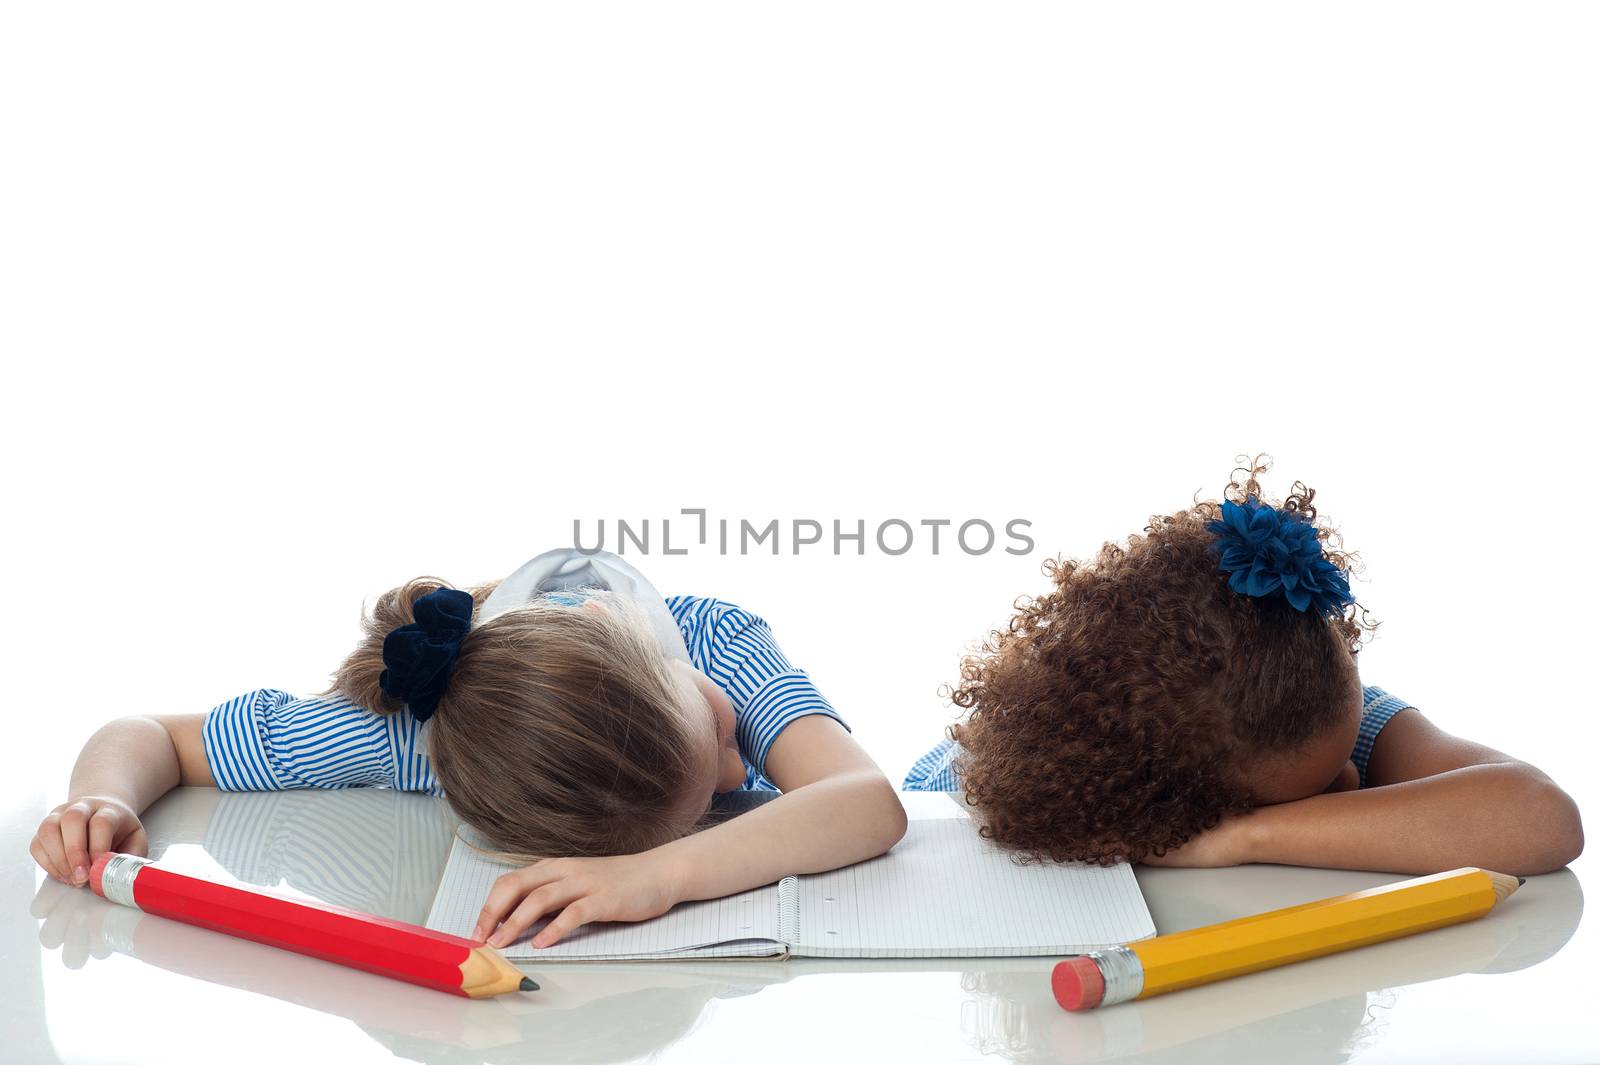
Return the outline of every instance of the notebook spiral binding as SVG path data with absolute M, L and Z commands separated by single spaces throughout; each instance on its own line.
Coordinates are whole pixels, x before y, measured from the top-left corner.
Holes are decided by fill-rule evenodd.
M 797 879 L 793 876 L 788 876 L 781 879 L 778 884 L 778 938 L 791 951 L 799 939 L 799 915 L 797 889 Z

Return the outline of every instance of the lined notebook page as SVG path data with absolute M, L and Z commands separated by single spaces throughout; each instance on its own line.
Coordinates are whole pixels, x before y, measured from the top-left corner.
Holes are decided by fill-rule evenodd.
M 838 870 L 798 877 L 798 913 L 793 954 L 816 957 L 948 957 L 1046 955 L 1072 953 L 1154 936 L 1154 925 L 1131 867 L 1041 864 L 1022 866 L 981 838 L 967 817 L 910 821 L 906 837 L 884 856 Z
M 532 937 L 545 922 L 541 921 L 514 943 L 499 950 L 507 959 L 646 959 L 666 957 L 773 957 L 787 951 L 779 937 L 779 888 L 774 885 L 723 898 L 680 904 L 661 917 L 638 923 L 602 923 L 583 926 L 552 947 L 538 950 L 529 946 Z M 515 866 L 486 857 L 456 838 L 425 926 L 462 937 L 468 937 L 496 878 Z

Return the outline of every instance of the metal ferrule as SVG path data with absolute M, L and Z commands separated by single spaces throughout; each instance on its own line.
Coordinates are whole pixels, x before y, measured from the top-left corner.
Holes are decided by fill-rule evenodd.
M 1143 991 L 1144 975 L 1142 964 L 1137 955 L 1127 947 L 1116 947 L 1109 950 L 1092 952 L 1087 955 L 1096 965 L 1104 978 L 1105 990 L 1101 1005 L 1109 1005 L 1134 999 Z
M 128 907 L 138 908 L 133 892 L 134 883 L 140 870 L 151 862 L 147 859 L 132 855 L 117 853 L 109 859 L 101 873 L 101 894 L 109 901 Z

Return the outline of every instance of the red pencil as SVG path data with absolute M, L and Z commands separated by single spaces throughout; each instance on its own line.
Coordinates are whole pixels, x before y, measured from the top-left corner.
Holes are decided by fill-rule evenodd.
M 328 905 L 292 900 L 254 889 L 227 886 L 165 870 L 145 858 L 110 851 L 94 860 L 89 884 L 100 897 L 156 915 L 461 996 L 482 998 L 519 990 L 537 990 L 537 986 L 491 947 L 419 926 Z

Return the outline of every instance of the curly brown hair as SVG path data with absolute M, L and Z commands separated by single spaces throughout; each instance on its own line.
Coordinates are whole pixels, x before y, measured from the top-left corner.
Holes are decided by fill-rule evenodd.
M 967 800 L 979 812 L 983 834 L 1027 860 L 1084 861 L 1105 864 L 1163 854 L 1252 803 L 1238 769 L 1252 753 L 1296 749 L 1347 715 L 1354 654 L 1374 624 L 1354 602 L 1334 617 L 1298 610 L 1281 598 L 1252 598 L 1229 590 L 1207 523 L 1219 519 L 1221 503 L 1206 500 L 1174 514 L 1156 517 L 1124 546 L 1107 542 L 1091 562 L 1051 560 L 1043 568 L 1056 587 L 1045 596 L 1020 598 L 1008 625 L 962 662 L 961 679 L 950 698 L 970 714 L 949 733 L 964 749 L 956 766 Z M 1326 559 L 1348 573 L 1358 564 L 1331 529 L 1317 521 L 1312 489 L 1297 481 L 1279 508 L 1297 512 L 1314 525 Z M 1263 498 L 1257 477 L 1271 465 L 1267 456 L 1241 460 L 1224 495 L 1235 502 Z

